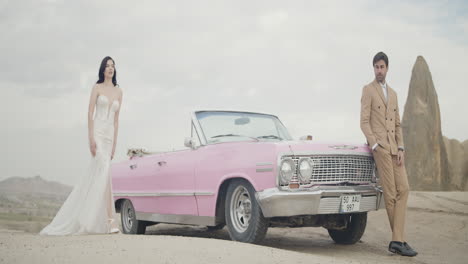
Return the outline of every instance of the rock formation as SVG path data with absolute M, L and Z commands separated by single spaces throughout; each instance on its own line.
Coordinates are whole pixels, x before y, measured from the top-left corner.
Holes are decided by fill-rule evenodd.
M 468 166 L 467 152 L 468 148 L 466 148 L 456 140 L 444 139 L 441 130 L 441 119 L 437 95 L 427 63 L 422 56 L 418 56 L 412 71 L 412 75 L 409 87 L 408 95 L 404 110 L 402 122 L 403 135 L 405 144 L 406 158 L 405 162 L 410 186 L 411 190 L 429 190 L 433 191 L 442 190 L 467 190 Z M 468 142 L 464 141 L 465 146 L 468 146 Z
M 444 141 L 446 148 L 450 171 L 450 181 L 451 189 L 456 190 L 468 190 L 468 139 L 462 143 L 455 139 L 449 139 L 444 136 Z

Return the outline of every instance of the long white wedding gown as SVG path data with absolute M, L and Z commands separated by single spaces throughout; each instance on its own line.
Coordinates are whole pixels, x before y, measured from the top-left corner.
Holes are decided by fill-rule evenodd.
M 100 95 L 97 98 L 94 122 L 94 136 L 96 143 L 96 154 L 91 160 L 88 173 L 80 179 L 50 224 L 43 229 L 40 233 L 42 235 L 69 235 L 101 233 L 110 233 L 119 232 L 111 189 L 111 179 L 109 173 L 110 161 L 113 144 L 114 134 L 114 115 L 120 106 L 118 101 L 110 102 L 106 96 Z

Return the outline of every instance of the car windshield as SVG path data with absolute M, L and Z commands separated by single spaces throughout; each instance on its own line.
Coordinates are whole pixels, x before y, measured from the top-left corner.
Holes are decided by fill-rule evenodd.
M 269 115 L 253 113 L 237 112 L 203 111 L 205 112 L 197 112 L 196 115 L 204 135 L 208 144 L 213 143 L 236 141 L 271 141 L 292 140 L 287 130 L 277 117 Z

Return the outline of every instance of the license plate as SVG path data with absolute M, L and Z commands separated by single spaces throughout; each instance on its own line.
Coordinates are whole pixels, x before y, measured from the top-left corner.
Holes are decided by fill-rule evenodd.
M 341 197 L 341 201 L 340 212 L 342 213 L 355 212 L 359 211 L 360 207 L 360 205 L 361 195 L 342 195 Z

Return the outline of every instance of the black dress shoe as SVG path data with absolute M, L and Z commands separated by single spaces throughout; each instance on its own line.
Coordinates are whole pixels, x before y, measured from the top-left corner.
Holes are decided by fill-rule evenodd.
M 409 244 L 407 249 L 406 245 L 404 243 L 396 241 L 391 241 L 389 245 L 389 251 L 403 256 L 408 256 L 412 257 L 417 255 L 417 252 L 416 252 L 409 247 Z
M 415 252 L 417 256 L 418 252 L 416 251 L 412 248 L 410 246 L 407 242 L 403 242 L 403 244 L 407 249 Z

